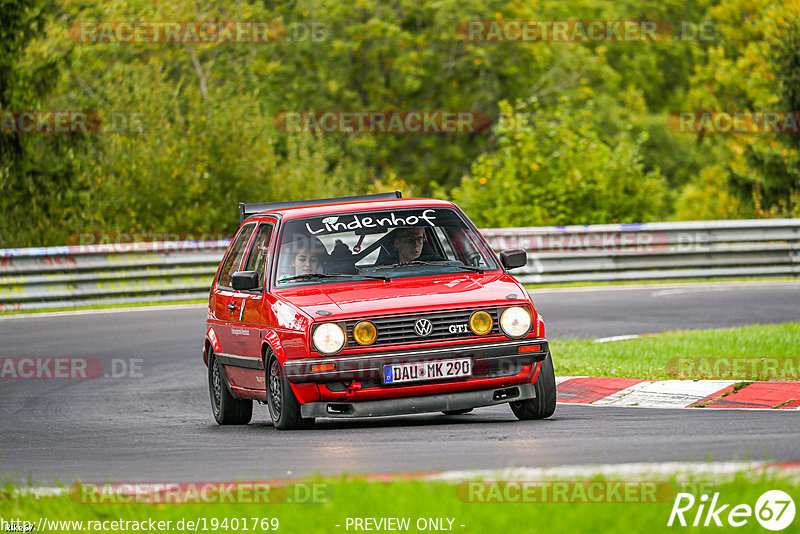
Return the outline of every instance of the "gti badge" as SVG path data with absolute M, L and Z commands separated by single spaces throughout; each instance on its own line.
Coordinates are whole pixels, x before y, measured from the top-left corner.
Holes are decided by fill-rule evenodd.
M 427 319 L 423 318 L 416 321 L 414 327 L 414 331 L 418 336 L 423 337 L 430 335 L 433 329 L 433 324 Z

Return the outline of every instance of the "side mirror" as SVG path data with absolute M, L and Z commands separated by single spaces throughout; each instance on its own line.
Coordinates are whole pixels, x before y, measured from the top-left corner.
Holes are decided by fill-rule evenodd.
M 239 271 L 232 274 L 232 288 L 235 290 L 250 290 L 259 289 L 258 273 L 255 271 Z
M 500 251 L 500 258 L 501 262 L 505 268 L 510 269 L 526 266 L 527 262 L 527 255 L 525 251 L 520 249 L 511 249 L 509 250 Z

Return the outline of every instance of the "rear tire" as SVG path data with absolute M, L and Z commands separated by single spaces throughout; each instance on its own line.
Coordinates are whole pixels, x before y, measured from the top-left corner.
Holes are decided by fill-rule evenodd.
M 209 361 L 208 370 L 209 388 L 212 411 L 217 423 L 221 425 L 241 425 L 248 424 L 252 417 L 253 400 L 249 399 L 236 399 L 229 391 L 224 378 L 224 370 L 212 351 L 209 348 Z
M 293 392 L 280 363 L 274 354 L 269 353 L 265 367 L 267 402 L 271 418 L 275 428 L 281 430 L 307 429 L 314 425 L 314 418 L 302 418 L 300 404 Z
M 511 408 L 515 416 L 520 420 L 525 420 L 542 419 L 550 417 L 554 413 L 556 406 L 556 388 L 554 370 L 550 353 L 542 362 L 540 371 L 534 386 L 537 398 L 520 401 L 515 401 L 510 403 Z

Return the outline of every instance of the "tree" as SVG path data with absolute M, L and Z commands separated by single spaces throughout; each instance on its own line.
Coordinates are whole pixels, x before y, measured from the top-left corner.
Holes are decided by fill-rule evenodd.
M 32 134 L 20 133 L 11 128 L 10 132 L 0 132 L 0 209 L 3 215 L 0 225 L 0 247 L 16 245 L 37 245 L 63 238 L 61 228 L 65 219 L 69 220 L 76 213 L 74 203 L 77 192 L 81 187 L 77 178 L 79 163 L 75 154 L 86 141 L 83 135 Z M 45 110 L 48 98 L 55 88 L 53 81 L 70 64 L 70 49 L 66 48 L 55 52 L 43 45 L 41 40 L 54 8 L 54 3 L 47 0 L 2 0 L 3 21 L 0 25 L 0 116 L 7 119 L 15 112 Z
M 471 176 L 466 176 L 452 194 L 453 200 L 468 212 L 478 225 L 493 227 L 639 222 L 657 219 L 661 212 L 664 189 L 658 171 L 645 171 L 641 162 L 641 149 L 645 137 L 631 138 L 626 132 L 611 146 L 600 139 L 592 122 L 594 110 L 591 103 L 581 107 L 572 107 L 566 99 L 554 110 L 543 110 L 536 101 L 514 108 L 506 102 L 501 104 L 503 115 L 497 127 L 497 149 L 483 155 L 473 164 Z
M 800 9 L 795 0 L 723 0 L 710 11 L 721 39 L 708 52 L 708 59 L 692 78 L 692 89 L 687 98 L 687 108 L 691 110 L 724 111 L 780 111 L 797 112 L 800 108 L 798 85 L 800 80 Z M 710 135 L 696 139 L 702 150 L 719 154 L 696 181 L 688 186 L 694 191 L 707 189 L 709 182 L 703 177 L 714 176 L 713 183 L 737 197 L 744 213 L 759 216 L 796 216 L 800 214 L 800 153 L 797 134 L 756 133 L 735 133 Z M 714 193 L 705 195 L 709 200 L 715 197 Z

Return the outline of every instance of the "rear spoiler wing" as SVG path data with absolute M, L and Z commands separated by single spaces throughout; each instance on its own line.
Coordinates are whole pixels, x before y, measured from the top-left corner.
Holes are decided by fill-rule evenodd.
M 240 224 L 251 215 L 270 210 L 291 207 L 298 207 L 351 202 L 375 200 L 389 200 L 402 198 L 401 191 L 395 191 L 390 193 L 382 193 L 352 196 L 315 199 L 246 204 L 241 202 L 239 204 L 239 212 Z

